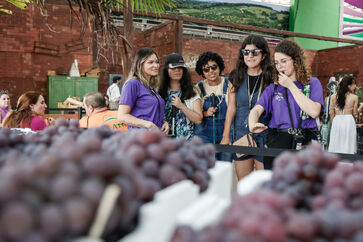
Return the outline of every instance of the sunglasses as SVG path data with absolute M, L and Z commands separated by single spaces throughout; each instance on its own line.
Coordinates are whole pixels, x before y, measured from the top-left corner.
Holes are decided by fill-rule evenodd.
M 211 70 L 209 69 L 214 70 L 215 70 L 219 67 L 215 64 L 214 64 L 210 66 L 207 66 L 203 67 L 203 71 L 207 73 Z
M 250 49 L 242 49 L 242 53 L 244 56 L 248 56 L 251 52 L 253 56 L 257 56 L 263 51 L 259 49 L 248 50 Z

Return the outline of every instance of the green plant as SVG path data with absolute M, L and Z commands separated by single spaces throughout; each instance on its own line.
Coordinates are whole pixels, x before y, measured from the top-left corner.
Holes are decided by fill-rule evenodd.
M 359 102 L 359 103 L 363 102 L 363 86 L 357 86 L 356 89 L 355 93 L 356 93 L 357 96 L 358 94 Z

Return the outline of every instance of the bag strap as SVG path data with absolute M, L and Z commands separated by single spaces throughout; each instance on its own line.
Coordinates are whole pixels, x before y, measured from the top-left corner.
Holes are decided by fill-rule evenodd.
M 291 123 L 292 128 L 294 129 L 293 118 L 292 119 L 292 114 L 288 99 L 288 93 L 287 88 L 285 88 L 285 92 L 286 102 L 288 107 L 289 115 Z M 299 118 L 298 129 L 301 129 L 301 115 Z
M 206 92 L 204 88 L 203 83 L 201 80 L 198 84 L 197 84 L 201 92 L 203 98 L 206 94 Z
M 228 77 L 224 77 L 223 93 L 223 94 L 227 94 L 228 88 L 228 84 L 229 80 Z

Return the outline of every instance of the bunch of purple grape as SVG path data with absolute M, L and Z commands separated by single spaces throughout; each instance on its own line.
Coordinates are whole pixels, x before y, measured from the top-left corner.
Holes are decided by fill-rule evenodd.
M 338 156 L 327 152 L 323 152 L 319 144 L 314 145 L 310 145 L 309 148 L 296 153 L 289 152 L 285 152 L 275 159 L 274 164 L 273 175 L 271 181 L 265 184 L 265 187 L 273 190 L 277 192 L 285 194 L 291 197 L 296 204 L 294 205 L 298 208 L 305 209 L 311 209 L 313 197 L 322 193 L 323 183 L 328 172 L 335 168 L 338 162 Z
M 178 227 L 171 242 L 202 242 L 206 241 L 215 242 L 257 241 L 268 242 L 277 241 L 281 242 L 314 241 L 318 242 L 339 241 L 347 241 L 359 242 L 363 241 L 363 163 L 358 161 L 354 164 L 338 163 L 338 156 L 322 151 L 320 145 L 311 145 L 305 150 L 294 153 L 286 152 L 276 159 L 271 181 L 265 184 L 263 188 L 245 196 L 238 196 L 234 198 L 230 207 L 224 215 L 218 225 L 210 227 L 198 232 L 187 226 Z
M 84 130 L 78 128 L 78 122 L 58 119 L 55 126 L 48 128 L 41 132 L 25 136 L 17 135 L 6 129 L 0 129 L 1 156 L 0 173 L 0 241 L 23 242 L 64 241 L 86 235 L 95 217 L 96 211 L 107 184 L 117 184 L 122 188 L 122 192 L 117 201 L 103 235 L 105 241 L 116 241 L 126 234 L 132 231 L 137 225 L 139 207 L 144 203 L 151 200 L 156 192 L 165 187 L 183 179 L 191 179 L 198 183 L 203 191 L 207 187 L 209 178 L 207 169 L 214 165 L 213 155 L 214 147 L 210 145 L 205 145 L 198 139 L 188 142 L 182 139 L 171 140 L 164 136 L 158 131 L 139 130 L 125 133 L 113 131 L 106 127 Z

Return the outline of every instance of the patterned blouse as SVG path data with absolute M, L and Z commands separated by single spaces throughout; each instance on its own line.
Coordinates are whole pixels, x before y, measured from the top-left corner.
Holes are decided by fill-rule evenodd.
M 176 107 L 172 108 L 171 102 L 171 98 L 173 94 L 176 94 L 180 99 L 181 97 L 181 91 L 173 91 L 169 90 L 168 93 L 168 97 L 166 101 L 165 108 L 165 119 L 168 123 L 171 130 L 172 128 L 172 119 L 174 114 L 175 116 L 175 128 L 174 133 L 176 138 L 182 136 L 189 140 L 194 136 L 194 123 L 188 120 L 184 113 Z M 191 103 L 195 100 L 201 97 L 198 96 L 200 95 L 196 95 L 196 96 L 188 100 L 187 101 Z M 190 105 L 186 104 L 186 101 L 183 101 L 183 105 L 184 104 L 189 108 L 191 108 Z M 173 113 L 173 109 L 175 110 Z

